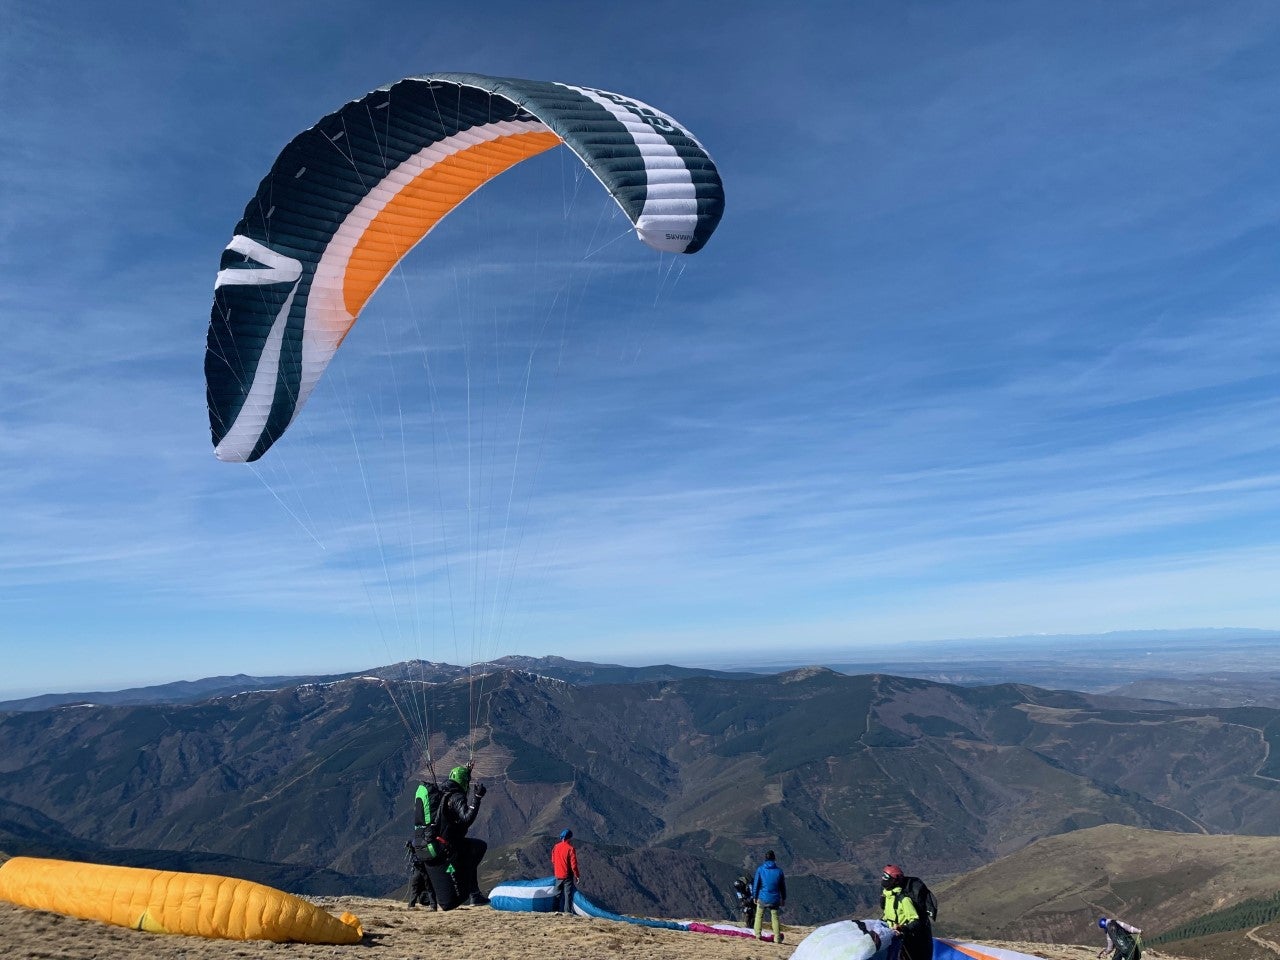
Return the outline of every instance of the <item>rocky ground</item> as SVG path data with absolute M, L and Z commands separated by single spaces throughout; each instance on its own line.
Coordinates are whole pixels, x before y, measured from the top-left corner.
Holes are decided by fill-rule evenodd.
M 557 915 L 503 913 L 484 907 L 462 908 L 446 913 L 409 910 L 400 902 L 381 899 L 345 898 L 309 898 L 336 915 L 349 910 L 361 919 L 367 936 L 361 946 L 340 946 L 231 941 L 150 934 L 0 903 L 0 954 L 11 960 L 264 960 L 305 960 L 340 957 L 375 960 L 419 960 L 432 955 L 452 960 L 595 960 L 780 960 L 789 956 L 811 928 L 787 927 L 782 945 L 715 935 L 646 928 L 602 920 Z M 1049 960 L 1094 960 L 1096 949 L 1080 946 L 1016 943 L 992 943 Z M 1172 955 L 1148 951 L 1150 960 L 1180 960 Z

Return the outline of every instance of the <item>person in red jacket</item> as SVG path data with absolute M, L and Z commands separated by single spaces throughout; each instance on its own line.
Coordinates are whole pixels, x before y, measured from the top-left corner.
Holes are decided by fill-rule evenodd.
M 574 896 L 579 878 L 579 869 L 576 851 L 571 842 L 573 834 L 571 830 L 567 829 L 560 834 L 560 839 L 552 848 L 551 859 L 556 882 L 553 912 L 573 914 Z

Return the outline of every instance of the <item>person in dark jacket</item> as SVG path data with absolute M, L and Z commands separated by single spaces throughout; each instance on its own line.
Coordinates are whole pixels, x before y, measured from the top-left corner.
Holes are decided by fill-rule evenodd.
M 1142 956 L 1141 929 L 1116 918 L 1100 917 L 1098 923 L 1099 927 L 1106 933 L 1107 941 L 1096 956 L 1101 957 L 1108 951 L 1112 951 L 1112 960 L 1141 960 Z
M 455 884 L 464 903 L 471 905 L 486 905 L 489 899 L 479 891 L 477 875 L 478 866 L 487 852 L 487 844 L 483 841 L 466 835 L 479 811 L 480 803 L 486 792 L 484 785 L 479 783 L 471 792 L 471 767 L 458 765 L 452 769 L 443 789 L 444 793 L 441 804 L 441 835 L 445 841 Z
M 883 919 L 901 936 L 903 944 L 903 960 L 931 960 L 933 953 L 933 941 L 930 918 L 926 912 L 921 912 L 906 891 L 907 878 L 899 866 L 891 864 L 885 867 L 882 876 Z
M 416 838 L 406 843 L 409 854 L 411 891 L 407 907 L 413 908 L 420 903 L 429 910 L 435 910 L 437 906 L 434 888 L 428 872 L 429 858 L 423 849 L 424 841 L 420 841 Z
M 415 792 L 413 837 L 406 845 L 409 855 L 411 889 L 408 903 L 409 909 L 421 904 L 432 910 L 437 909 L 437 899 L 429 871 L 430 866 L 441 861 L 442 846 L 437 839 L 437 825 L 433 821 L 440 813 L 440 789 L 433 781 L 421 780 Z
M 756 910 L 756 905 L 751 893 L 752 882 L 745 875 L 739 877 L 734 881 L 733 888 L 734 894 L 744 925 L 748 927 L 754 927 L 754 918 Z
M 786 896 L 785 872 L 777 865 L 775 851 L 769 850 L 766 854 L 765 861 L 756 869 L 751 892 L 756 904 L 754 927 L 754 935 L 757 940 L 761 939 L 764 913 L 766 909 L 771 910 L 771 921 L 774 943 L 780 943 L 784 940 L 781 929 L 780 910 L 785 906 Z
M 571 830 L 567 829 L 561 832 L 559 840 L 552 849 L 551 858 L 555 881 L 555 895 L 553 912 L 574 913 L 574 896 L 579 878 L 578 860 L 576 850 L 571 842 L 573 835 Z

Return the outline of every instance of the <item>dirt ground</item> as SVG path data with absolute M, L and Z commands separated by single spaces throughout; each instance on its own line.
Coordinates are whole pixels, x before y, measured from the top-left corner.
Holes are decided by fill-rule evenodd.
M 308 898 L 336 915 L 348 910 L 360 917 L 366 934 L 364 944 L 353 946 L 278 944 L 261 941 L 233 941 L 151 934 L 24 908 L 0 901 L 0 955 L 10 960 L 186 960 L 308 960 L 341 957 L 351 960 L 420 960 L 432 956 L 454 960 L 694 960 L 783 960 L 812 928 L 786 927 L 782 945 L 724 936 L 640 927 L 604 920 L 546 914 L 520 914 L 495 911 L 487 907 L 463 907 L 447 913 L 410 910 L 396 900 L 353 898 Z M 1047 960 L 1092 960 L 1096 952 L 1088 947 L 992 942 Z M 1150 960 L 1178 960 L 1172 956 L 1149 951 Z

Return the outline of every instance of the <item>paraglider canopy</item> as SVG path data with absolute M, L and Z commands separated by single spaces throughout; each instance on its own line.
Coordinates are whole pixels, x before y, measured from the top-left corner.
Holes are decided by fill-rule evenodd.
M 375 619 L 369 634 L 405 665 L 422 663 L 420 637 L 447 638 L 460 650 L 469 643 L 468 726 L 474 736 L 482 699 L 472 692 L 470 667 L 496 659 L 507 626 L 520 614 L 516 570 L 529 570 L 555 549 L 557 537 L 525 535 L 546 528 L 523 495 L 545 461 L 540 441 L 550 432 L 536 373 L 558 374 L 571 350 L 564 315 L 584 300 L 576 287 L 536 300 L 547 269 L 541 231 L 498 233 L 484 201 L 463 205 L 481 186 L 526 160 L 563 144 L 580 162 L 564 164 L 585 181 L 584 168 L 600 183 L 630 232 L 662 255 L 693 254 L 709 240 L 724 210 L 723 189 L 715 164 L 692 133 L 666 113 L 631 97 L 586 86 L 455 73 L 405 77 L 342 106 L 290 140 L 260 183 L 222 253 L 214 288 L 204 367 L 211 438 L 219 461 L 257 462 L 290 428 L 296 432 L 293 451 L 307 450 L 308 429 L 339 436 L 356 454 L 347 462 L 321 439 L 315 455 L 293 466 L 290 451 L 275 453 L 253 471 L 309 537 L 327 551 L 341 591 L 352 573 L 374 569 L 381 579 L 360 584 Z M 425 296 L 405 294 L 411 319 L 399 330 L 382 325 L 387 375 L 380 381 L 352 378 L 361 398 L 339 417 L 296 424 L 340 347 L 377 292 L 414 248 L 455 211 L 482 212 L 475 235 L 487 237 L 476 252 L 457 244 L 466 231 L 444 227 L 424 251 L 437 274 Z M 403 690 L 385 684 L 404 725 L 421 738 L 432 782 L 431 732 L 445 733 L 422 671 L 406 665 Z M 490 291 L 519 288 L 519 299 L 473 309 Z M 450 323 L 441 275 L 448 271 L 461 317 Z M 511 262 L 526 248 L 538 267 L 521 282 Z M 403 403 L 398 384 L 422 383 L 421 404 Z M 576 192 L 545 211 L 564 215 L 576 197 Z M 471 772 L 455 769 L 451 779 L 468 789 Z M 360 430 L 367 411 L 375 429 Z
M 442 73 L 404 79 L 374 91 L 321 120 L 287 144 L 249 204 L 224 252 L 216 281 L 205 365 L 209 418 L 216 457 L 225 461 L 253 461 L 261 457 L 292 423 L 368 300 L 409 250 L 475 190 L 511 166 L 563 143 L 581 159 L 627 215 L 641 241 L 663 252 L 692 253 L 704 246 L 719 222 L 724 206 L 723 188 L 714 163 L 699 142 L 670 116 L 633 98 L 588 87 L 457 73 Z

